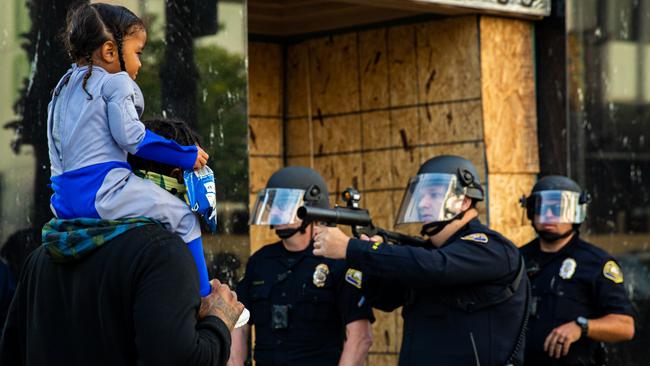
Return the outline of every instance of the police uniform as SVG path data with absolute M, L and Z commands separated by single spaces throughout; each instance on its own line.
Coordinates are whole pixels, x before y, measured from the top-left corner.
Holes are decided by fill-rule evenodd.
M 239 299 L 251 312 L 250 324 L 255 326 L 255 341 L 254 356 L 257 366 L 276 365 L 337 365 L 343 348 L 346 324 L 362 319 L 374 320 L 371 308 L 367 305 L 360 290 L 361 282 L 361 273 L 347 267 L 345 261 L 326 259 L 314 256 L 312 244 L 302 252 L 291 252 L 285 249 L 281 241 L 264 247 L 250 257 L 245 276 L 238 286 L 236 291 Z
M 543 349 L 545 339 L 554 328 L 568 322 L 574 321 L 581 316 L 590 319 L 603 317 L 608 314 L 622 314 L 632 316 L 632 308 L 623 284 L 623 275 L 616 260 L 605 251 L 580 239 L 577 231 L 572 239 L 557 253 L 546 253 L 541 251 L 538 238 L 520 248 L 526 262 L 527 271 L 532 290 L 531 312 L 526 345 L 526 364 L 550 366 L 557 365 L 601 365 L 604 354 L 599 343 L 587 337 L 583 337 L 571 345 L 567 355 L 558 359 L 551 358 Z
M 371 306 L 390 312 L 403 304 L 404 330 L 399 362 L 401 366 L 414 365 L 462 365 L 503 366 L 509 361 L 516 365 L 521 365 L 523 357 L 523 332 L 528 286 L 521 257 L 516 247 L 508 240 L 498 233 L 489 229 L 474 218 L 437 249 L 382 244 L 352 239 L 348 246 L 346 258 L 349 265 L 362 271 L 364 275 L 363 290 Z

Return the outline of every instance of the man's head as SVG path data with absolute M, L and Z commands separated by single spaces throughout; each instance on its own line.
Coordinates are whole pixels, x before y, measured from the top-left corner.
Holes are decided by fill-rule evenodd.
M 274 173 L 269 179 L 265 188 L 258 193 L 257 200 L 251 214 L 250 224 L 257 225 L 269 225 L 276 230 L 276 234 L 282 239 L 287 239 L 298 232 L 305 233 L 306 226 L 297 216 L 297 209 L 304 205 L 309 205 L 324 208 L 329 208 L 329 200 L 327 186 L 321 175 L 309 168 L 296 166 L 282 168 Z
M 133 155 L 128 155 L 128 161 L 135 173 L 144 178 L 149 179 L 163 188 L 182 199 L 186 190 L 183 178 L 183 169 L 181 168 L 141 158 Z M 200 139 L 197 133 L 192 130 L 185 122 L 171 119 L 151 119 L 143 122 L 146 128 L 163 137 L 174 141 L 181 145 L 189 146 L 194 145 L 200 145 Z
M 459 156 L 449 155 L 441 155 L 426 161 L 420 168 L 417 175 L 411 179 L 398 214 L 396 224 L 417 223 L 422 223 L 422 234 L 432 236 L 437 234 L 448 224 L 455 219 L 461 219 L 466 211 L 475 206 L 476 202 L 483 200 L 483 191 L 476 168 L 466 159 Z
M 531 221 L 535 230 L 544 241 L 553 242 L 568 237 L 585 219 L 587 205 L 590 199 L 588 194 L 582 190 L 576 182 L 565 176 L 547 176 L 540 179 L 534 186 L 530 196 L 521 198 L 522 205 L 526 208 L 527 216 Z
M 476 202 L 485 199 L 476 168 L 468 160 L 458 156 L 444 155 L 430 159 L 421 166 L 416 176 L 411 179 L 398 214 L 396 224 L 413 223 L 423 223 L 422 234 L 432 236 L 437 234 L 448 224 L 455 219 L 461 219 L 466 211 L 475 206 Z

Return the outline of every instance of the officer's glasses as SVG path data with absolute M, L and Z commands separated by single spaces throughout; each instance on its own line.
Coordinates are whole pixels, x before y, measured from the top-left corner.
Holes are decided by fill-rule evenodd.
M 584 221 L 586 214 L 586 204 L 580 204 L 580 193 L 568 191 L 545 191 L 533 193 L 535 222 L 542 224 L 579 223 Z

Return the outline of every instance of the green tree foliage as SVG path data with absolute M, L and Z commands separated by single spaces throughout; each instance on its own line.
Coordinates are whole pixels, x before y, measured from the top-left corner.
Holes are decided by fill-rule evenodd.
M 197 104 L 198 126 L 197 131 L 201 136 L 204 149 L 211 157 L 209 164 L 215 172 L 217 180 L 217 195 L 220 200 L 247 202 L 248 190 L 246 177 L 248 173 L 247 162 L 246 84 L 246 75 L 244 59 L 241 55 L 233 54 L 218 46 L 195 47 L 195 61 L 199 72 Z M 145 118 L 161 115 L 161 83 L 159 75 L 160 65 L 164 57 L 165 45 L 159 38 L 148 41 L 143 58 L 143 65 L 136 81 L 141 88 L 145 97 Z

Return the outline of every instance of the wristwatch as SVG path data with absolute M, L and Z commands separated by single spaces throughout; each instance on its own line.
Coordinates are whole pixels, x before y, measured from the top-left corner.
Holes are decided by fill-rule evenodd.
M 584 317 L 580 316 L 575 320 L 575 321 L 578 326 L 580 326 L 581 330 L 581 338 L 586 337 L 588 333 L 589 326 L 588 323 L 588 319 Z

